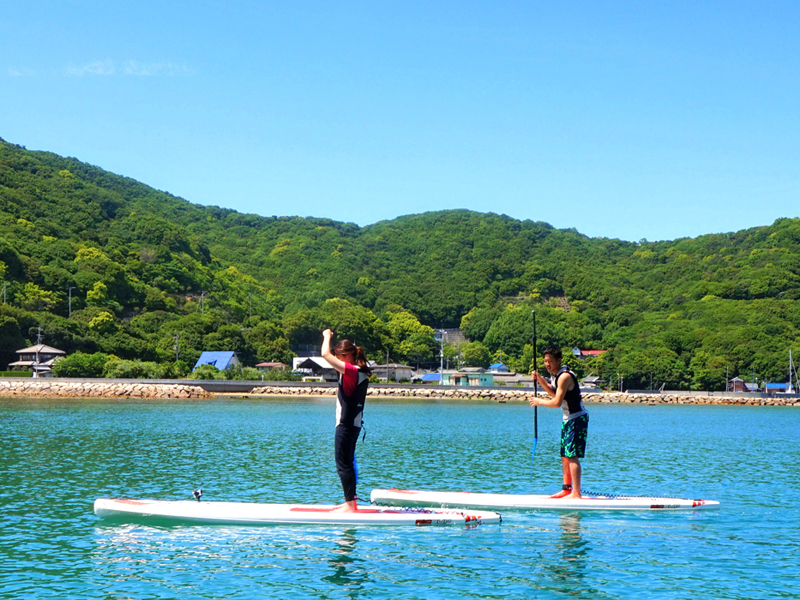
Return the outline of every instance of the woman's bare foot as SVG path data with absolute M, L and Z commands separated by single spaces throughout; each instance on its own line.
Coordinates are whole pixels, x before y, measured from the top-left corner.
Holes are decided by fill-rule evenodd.
M 335 507 L 331 512 L 357 512 L 358 510 L 357 505 L 355 500 L 347 502 L 342 504 Z

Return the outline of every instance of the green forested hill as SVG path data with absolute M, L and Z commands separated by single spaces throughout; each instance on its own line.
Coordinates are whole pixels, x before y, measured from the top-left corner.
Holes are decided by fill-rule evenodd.
M 528 371 L 531 357 L 532 310 L 536 310 L 539 342 L 609 351 L 599 359 L 575 365 L 583 372 L 594 371 L 614 384 L 621 375 L 632 388 L 666 383 L 669 388 L 720 389 L 727 373 L 746 379 L 786 380 L 789 348 L 798 349 L 800 314 L 795 302 L 800 296 L 800 219 L 781 219 L 769 227 L 658 243 L 589 238 L 573 230 L 558 230 L 545 223 L 459 210 L 408 216 L 363 227 L 333 220 L 245 215 L 224 208 L 200 206 L 73 159 L 0 142 L 0 275 L 6 300 L 0 307 L 0 368 L 42 328 L 44 342 L 71 352 L 104 353 L 121 359 L 162 363 L 166 374 L 185 371 L 202 350 L 236 349 L 246 362 L 291 359 L 291 347 L 320 343 L 320 329 L 329 325 L 379 356 L 415 363 L 438 360 L 432 328 L 463 326 L 471 342 L 459 350 L 469 364 L 485 364 L 499 357 L 519 370 Z

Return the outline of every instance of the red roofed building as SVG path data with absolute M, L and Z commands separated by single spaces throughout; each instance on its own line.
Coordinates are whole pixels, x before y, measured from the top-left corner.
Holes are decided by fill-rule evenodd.
M 580 359 L 586 359 L 590 357 L 595 357 L 600 355 L 606 352 L 606 350 L 582 350 L 575 346 L 572 350 L 573 355 Z

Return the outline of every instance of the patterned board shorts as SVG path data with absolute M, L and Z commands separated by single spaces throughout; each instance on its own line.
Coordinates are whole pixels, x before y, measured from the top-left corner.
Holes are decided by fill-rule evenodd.
M 585 454 L 589 418 L 587 414 L 562 423 L 561 435 L 561 456 L 569 458 L 584 458 Z

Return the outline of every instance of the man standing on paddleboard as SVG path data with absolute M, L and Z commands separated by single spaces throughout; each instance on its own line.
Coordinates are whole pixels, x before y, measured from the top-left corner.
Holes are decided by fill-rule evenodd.
M 337 509 L 343 511 L 357 511 L 356 490 L 357 476 L 355 466 L 355 449 L 362 424 L 362 415 L 369 382 L 370 372 L 365 355 L 362 349 L 349 340 L 342 340 L 331 351 L 332 330 L 326 329 L 323 333 L 323 342 L 321 350 L 322 357 L 340 374 L 337 395 L 335 446 L 335 459 L 346 501 Z
M 587 437 L 589 416 L 583 405 L 578 381 L 575 373 L 562 365 L 562 352 L 560 348 L 550 345 L 543 352 L 545 367 L 552 376 L 549 382 L 535 370 L 532 374 L 533 380 L 539 382 L 551 398 L 546 400 L 534 397 L 528 401 L 531 406 L 542 406 L 563 409 L 563 418 L 561 436 L 561 449 L 563 482 L 562 491 L 551 497 L 581 498 L 581 467 L 579 459 L 584 457 Z

